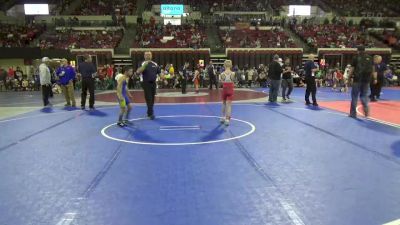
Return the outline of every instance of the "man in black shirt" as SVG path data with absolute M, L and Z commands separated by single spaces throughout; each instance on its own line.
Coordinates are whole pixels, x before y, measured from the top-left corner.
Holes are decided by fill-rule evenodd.
M 189 75 L 189 71 L 188 66 L 189 68 L 189 64 L 190 63 L 186 62 L 185 63 L 181 72 L 182 72 L 181 82 L 182 94 L 186 94 L 186 90 L 188 77 Z
M 274 55 L 273 57 L 273 61 L 269 66 L 268 76 L 269 76 L 271 83 L 270 89 L 269 92 L 269 102 L 274 103 L 277 101 L 278 93 L 280 85 L 281 77 L 281 75 L 283 71 L 282 67 L 279 62 L 279 57 L 278 55 Z
M 153 107 L 154 107 L 154 103 L 156 91 L 156 83 L 157 75 L 161 73 L 161 71 L 160 67 L 156 63 L 152 61 L 152 53 L 150 52 L 145 52 L 144 55 L 145 60 L 137 71 L 137 74 L 142 74 L 143 80 L 142 86 L 144 91 L 145 98 L 147 106 L 147 115 L 151 120 L 155 119 Z
M 212 90 L 212 85 L 214 84 L 216 89 L 218 90 L 217 78 L 216 77 L 215 68 L 211 60 L 210 63 L 207 69 L 208 77 L 209 75 L 209 80 L 210 84 L 209 89 Z
M 306 105 L 310 105 L 311 104 L 309 100 L 310 93 L 312 95 L 312 99 L 313 103 L 314 106 L 318 106 L 316 98 L 316 93 L 317 89 L 315 79 L 315 73 L 319 70 L 317 65 L 314 62 L 314 55 L 310 54 L 309 57 L 309 61 L 306 62 L 304 66 L 305 78 L 306 88 L 305 99 Z
M 349 116 L 355 118 L 357 117 L 357 111 L 358 97 L 360 97 L 363 106 L 364 114 L 367 118 L 369 115 L 369 109 L 367 95 L 372 75 L 373 77 L 373 84 L 377 84 L 377 74 L 374 69 L 372 57 L 366 54 L 364 46 L 358 46 L 358 56 L 353 58 L 353 61 L 351 65 L 349 82 L 353 81 L 351 96 L 352 96 L 351 107 Z
M 290 99 L 290 95 L 293 89 L 293 85 L 292 70 L 290 63 L 290 59 L 288 58 L 287 57 L 284 63 L 284 68 L 282 78 L 282 97 L 283 101 L 286 101 L 286 97 L 288 99 Z M 288 92 L 285 91 L 288 89 Z
M 94 92 L 95 86 L 94 77 L 96 74 L 96 69 L 93 63 L 90 55 L 86 55 L 84 59 L 86 60 L 78 65 L 78 70 L 81 75 L 82 84 L 81 103 L 81 109 L 84 110 L 85 108 L 87 93 L 88 90 L 90 95 L 89 102 L 89 108 L 94 111 L 94 105 L 95 101 Z

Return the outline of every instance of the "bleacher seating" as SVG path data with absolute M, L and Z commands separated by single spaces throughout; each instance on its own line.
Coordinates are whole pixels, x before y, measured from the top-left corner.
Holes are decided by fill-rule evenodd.
M 314 48 L 351 48 L 355 47 L 359 45 L 363 45 L 369 47 L 381 47 L 382 44 L 377 43 L 360 30 L 357 26 L 350 26 L 342 24 L 321 24 L 317 25 L 311 24 L 301 24 L 299 25 L 292 25 L 292 30 L 297 34 L 310 46 Z
M 123 36 L 123 29 L 111 30 L 88 30 L 78 31 L 70 29 L 62 29 L 64 30 L 59 30 L 45 34 L 43 40 L 41 40 L 38 47 L 40 47 L 43 49 L 53 48 L 60 49 L 68 49 L 91 48 L 113 48 L 117 47 Z
M 242 47 L 249 48 L 292 48 L 296 47 L 294 40 L 290 38 L 288 34 L 278 29 L 270 30 L 255 30 L 246 29 L 242 30 L 233 30 L 228 32 L 226 31 L 220 31 L 220 37 L 226 48 L 244 48 Z
M 136 11 L 136 0 L 116 0 L 112 1 L 102 0 L 97 1 L 87 0 L 82 0 L 80 6 L 77 10 L 76 9 L 75 15 L 114 15 L 112 14 L 119 15 L 133 15 Z
M 204 47 L 204 44 L 207 38 L 205 33 L 205 29 L 203 26 L 199 25 L 192 24 L 192 25 L 187 24 L 179 26 L 166 25 L 158 24 L 145 24 L 138 28 L 138 33 L 136 39 L 133 44 L 133 47 L 165 48 L 199 48 Z M 170 38 L 163 38 L 168 37 Z
M 28 47 L 30 43 L 42 33 L 45 29 L 45 27 L 40 25 L 18 25 L 4 24 L 0 24 L 1 27 L 0 32 L 0 47 Z

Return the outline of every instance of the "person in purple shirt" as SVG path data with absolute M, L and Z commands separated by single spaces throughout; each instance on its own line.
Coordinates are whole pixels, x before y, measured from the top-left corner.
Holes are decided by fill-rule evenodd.
M 377 82 L 376 84 L 372 83 L 370 85 L 370 89 L 371 93 L 370 96 L 371 102 L 374 102 L 378 100 L 376 99 L 380 99 L 380 94 L 382 89 L 382 85 L 383 85 L 385 80 L 385 76 L 388 72 L 388 69 L 386 64 L 382 62 L 382 57 L 378 55 L 375 55 L 373 59 L 374 63 L 374 68 L 377 73 Z
M 56 71 L 56 75 L 58 76 L 60 85 L 64 94 L 66 101 L 65 107 L 70 106 L 72 101 L 72 107 L 76 107 L 76 103 L 74 94 L 74 90 L 73 81 L 76 77 L 76 73 L 73 67 L 69 65 L 67 59 L 62 59 L 61 61 L 61 65 Z

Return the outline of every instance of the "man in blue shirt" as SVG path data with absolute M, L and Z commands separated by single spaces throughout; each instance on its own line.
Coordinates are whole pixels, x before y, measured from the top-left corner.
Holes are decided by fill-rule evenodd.
M 160 67 L 156 63 L 152 61 L 152 53 L 150 52 L 145 52 L 144 55 L 145 60 L 141 65 L 141 67 L 137 69 L 137 74 L 142 74 L 143 81 L 142 83 L 142 87 L 144 91 L 145 98 L 147 106 L 147 115 L 149 119 L 154 120 L 155 119 L 153 107 L 154 107 L 154 103 L 156 91 L 156 83 L 157 75 L 161 73 L 161 71 Z
M 309 57 L 309 61 L 306 62 L 304 66 L 306 87 L 305 98 L 306 105 L 310 105 L 311 104 L 309 100 L 310 93 L 312 95 L 312 99 L 313 103 L 314 106 L 318 106 L 316 98 L 316 93 L 317 89 L 315 79 L 315 73 L 319 70 L 317 65 L 314 62 L 314 55 L 310 54 Z
M 89 107 L 92 111 L 94 109 L 94 105 L 95 101 L 94 94 L 95 83 L 94 78 L 96 74 L 96 68 L 92 62 L 91 56 L 90 55 L 86 55 L 85 57 L 85 61 L 80 63 L 79 62 L 78 69 L 82 78 L 82 84 L 81 105 L 81 109 L 84 110 L 86 102 L 87 93 L 88 89 L 90 94 L 89 103 Z
M 56 70 L 56 74 L 59 78 L 59 82 L 60 84 L 66 100 L 66 102 L 65 106 L 71 106 L 71 101 L 72 103 L 72 107 L 76 107 L 76 103 L 74 93 L 73 79 L 74 80 L 76 75 L 75 71 L 73 67 L 69 65 L 67 59 L 62 59 L 61 62 L 61 66 Z

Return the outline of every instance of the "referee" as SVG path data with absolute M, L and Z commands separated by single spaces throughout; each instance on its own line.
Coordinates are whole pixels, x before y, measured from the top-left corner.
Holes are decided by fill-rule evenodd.
M 145 61 L 142 63 L 140 68 L 138 68 L 137 72 L 138 74 L 142 74 L 143 80 L 142 87 L 144 91 L 145 98 L 147 106 L 147 115 L 149 119 L 153 120 L 155 119 L 153 107 L 154 107 L 154 103 L 156 91 L 156 81 L 157 75 L 161 73 L 160 67 L 156 63 L 152 61 L 152 53 L 148 51 L 144 53 L 144 57 Z
M 86 55 L 85 57 L 85 61 L 80 63 L 78 67 L 80 73 L 82 78 L 82 84 L 81 105 L 81 109 L 84 110 L 85 108 L 87 93 L 88 90 L 90 94 L 89 103 L 89 108 L 94 111 L 94 105 L 95 101 L 94 94 L 94 90 L 95 86 L 94 77 L 96 74 L 96 69 L 92 62 L 91 56 L 90 55 Z

